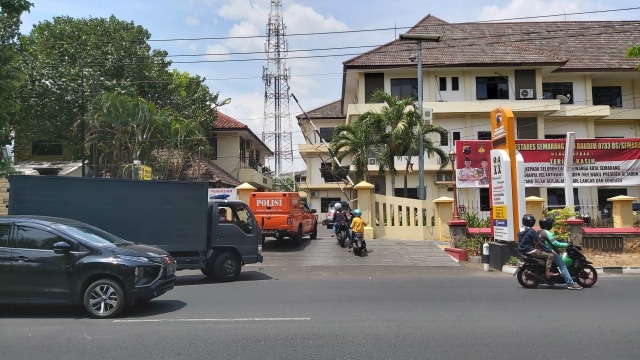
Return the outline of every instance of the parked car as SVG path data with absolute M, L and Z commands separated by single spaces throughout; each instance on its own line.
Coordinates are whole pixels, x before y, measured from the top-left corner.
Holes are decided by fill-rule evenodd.
M 174 288 L 176 264 L 172 257 L 164 250 L 127 241 L 98 228 L 75 220 L 44 216 L 12 215 L 0 217 L 0 303 L 61 303 L 82 304 L 91 317 L 106 318 L 118 316 L 126 306 L 147 302 Z
M 334 224 L 333 220 L 333 216 L 335 211 L 335 204 L 339 202 L 337 201 L 330 201 L 329 205 L 325 220 L 324 222 L 327 228 L 328 229 L 332 229 Z M 350 208 L 349 203 L 345 201 L 340 201 L 342 210 L 348 213 L 351 211 Z

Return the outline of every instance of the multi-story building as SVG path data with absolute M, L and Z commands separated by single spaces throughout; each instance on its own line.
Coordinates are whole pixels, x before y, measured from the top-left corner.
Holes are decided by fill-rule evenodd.
M 271 171 L 265 165 L 265 157 L 273 156 L 273 152 L 250 130 L 248 126 L 218 111 L 217 119 L 215 122 L 215 130 L 211 139 L 213 147 L 217 149 L 215 158 L 211 161 L 228 172 L 242 183 L 248 183 L 257 188 L 258 191 L 270 190 L 273 187 Z
M 566 137 L 567 132 L 574 132 L 577 138 L 640 138 L 640 59 L 626 57 L 627 47 L 640 45 L 640 21 L 532 22 L 471 23 L 451 24 L 429 14 L 409 30 L 407 34 L 438 35 L 421 42 L 423 109 L 432 109 L 432 123 L 446 129 L 450 136 L 446 139 L 430 139 L 448 153 L 456 141 L 487 140 L 491 135 L 490 112 L 497 107 L 509 107 L 516 117 L 517 139 L 556 139 Z M 368 110 L 378 111 L 384 104 L 371 103 L 371 95 L 379 89 L 396 96 L 418 98 L 417 57 L 418 41 L 400 38 L 344 62 L 344 77 L 341 100 L 307 112 L 308 116 L 328 143 L 337 124 L 351 123 Z M 309 141 L 299 145 L 299 151 L 307 165 L 307 183 L 303 186 L 313 207 L 324 210 L 329 200 L 344 199 L 350 195 L 350 185 L 323 173 L 324 165 L 331 162 L 330 155 L 303 116 L 298 117 Z M 426 200 L 452 195 L 451 170 L 443 170 L 437 161 L 425 156 L 424 178 Z M 577 198 L 602 207 L 608 197 L 623 194 L 640 198 L 640 176 L 632 186 L 585 186 L 577 188 Z M 476 204 L 485 211 L 489 205 L 489 190 L 485 187 L 459 188 L 459 203 Z M 547 200 L 549 205 L 564 205 L 564 187 L 526 186 L 526 196 L 538 196 Z M 373 157 L 368 167 L 376 193 L 391 195 L 401 193 L 391 187 L 390 174 L 378 175 L 378 168 Z M 417 156 L 410 160 L 414 165 L 408 176 L 409 196 L 417 198 L 416 188 L 419 183 Z M 404 175 L 406 162 L 398 158 L 395 164 L 399 179 Z M 403 181 L 396 180 L 396 187 L 403 187 Z M 348 159 L 341 165 L 350 166 Z

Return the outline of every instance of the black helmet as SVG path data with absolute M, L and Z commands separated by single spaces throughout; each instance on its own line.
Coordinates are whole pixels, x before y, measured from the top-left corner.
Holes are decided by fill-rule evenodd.
M 522 218 L 522 224 L 526 227 L 532 227 L 535 225 L 536 221 L 534 216 L 530 214 L 525 214 Z
M 553 221 L 551 218 L 545 217 L 539 220 L 539 225 L 541 229 L 550 230 L 552 229 L 553 225 Z

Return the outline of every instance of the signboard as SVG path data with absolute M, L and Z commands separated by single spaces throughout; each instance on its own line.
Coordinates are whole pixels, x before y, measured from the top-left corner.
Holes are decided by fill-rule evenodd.
M 640 138 L 602 138 L 600 139 L 575 139 L 571 172 L 574 187 L 593 186 L 640 186 Z M 531 139 L 521 139 L 515 141 L 515 146 L 524 159 L 524 169 L 525 187 L 563 187 L 565 179 L 564 166 L 566 140 L 562 139 L 545 140 Z M 491 140 L 456 141 L 456 154 L 457 188 L 475 188 L 488 187 L 492 173 L 487 176 L 483 163 L 492 148 Z
M 513 208 L 511 192 L 511 183 L 510 160 L 506 150 L 491 150 L 490 154 L 491 162 L 491 167 L 492 197 L 491 201 L 492 205 L 493 233 L 495 240 L 509 241 L 513 241 L 513 223 L 509 219 L 509 209 Z
M 152 178 L 152 168 L 149 166 L 143 165 L 139 165 L 138 174 L 138 178 L 141 180 L 151 180 Z
M 214 196 L 218 194 L 224 194 L 229 195 L 229 199 L 233 200 L 237 199 L 237 189 L 235 188 L 209 188 L 208 191 L 208 199 L 210 199 Z

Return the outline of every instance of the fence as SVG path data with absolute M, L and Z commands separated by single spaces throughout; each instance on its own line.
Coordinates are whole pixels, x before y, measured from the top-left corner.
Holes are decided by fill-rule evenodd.
M 372 226 L 374 229 L 374 233 L 377 238 L 388 238 L 414 240 L 423 240 L 427 239 L 436 240 L 440 238 L 440 227 L 436 220 L 437 215 L 436 206 L 434 202 L 375 194 L 372 195 Z

